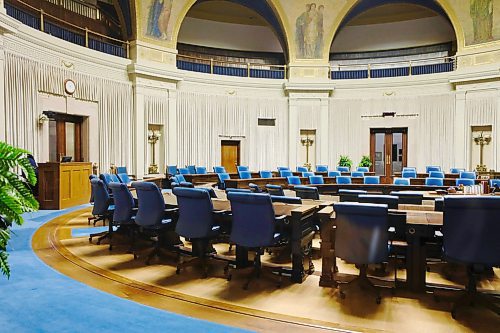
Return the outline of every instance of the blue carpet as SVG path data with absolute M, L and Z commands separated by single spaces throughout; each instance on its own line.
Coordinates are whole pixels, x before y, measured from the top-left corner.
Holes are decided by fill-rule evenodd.
M 58 211 L 44 211 L 26 214 L 24 226 L 14 228 L 9 247 L 9 260 L 11 267 L 11 276 L 10 281 L 0 275 L 0 332 L 118 332 L 122 333 L 129 332 L 248 332 L 243 330 L 171 313 L 136 303 L 98 290 L 64 276 L 46 265 L 35 255 L 31 247 L 31 238 L 38 227 L 60 215 L 82 207 Z

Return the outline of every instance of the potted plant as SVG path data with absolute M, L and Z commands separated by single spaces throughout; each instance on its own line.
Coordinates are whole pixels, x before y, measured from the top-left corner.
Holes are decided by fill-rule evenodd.
M 350 169 L 353 163 L 349 156 L 345 155 L 340 155 L 340 160 L 339 158 L 338 166 L 349 167 L 349 169 Z
M 38 204 L 30 189 L 29 185 L 35 186 L 37 180 L 34 169 L 31 165 L 27 157 L 30 152 L 11 146 L 4 142 L 0 142 L 0 270 L 4 276 L 10 277 L 10 268 L 8 262 L 7 244 L 10 238 L 10 228 L 13 223 L 20 225 L 23 223 L 22 213 L 31 212 L 38 210 Z M 16 170 L 24 171 L 25 179 L 15 173 Z
M 366 167 L 370 168 L 372 166 L 372 162 L 371 161 L 370 156 L 366 155 L 363 155 L 361 160 L 359 164 L 360 167 Z

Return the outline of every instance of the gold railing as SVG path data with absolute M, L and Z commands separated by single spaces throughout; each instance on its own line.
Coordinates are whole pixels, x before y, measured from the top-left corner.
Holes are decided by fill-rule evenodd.
M 96 7 L 81 1 L 75 0 L 43 0 L 45 1 L 61 7 L 68 10 L 78 14 L 92 19 L 99 20 L 101 18 L 99 9 Z

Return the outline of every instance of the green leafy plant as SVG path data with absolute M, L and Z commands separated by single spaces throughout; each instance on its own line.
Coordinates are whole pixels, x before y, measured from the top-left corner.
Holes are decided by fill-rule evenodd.
M 8 262 L 7 244 L 10 238 L 10 228 L 13 223 L 20 225 L 23 223 L 22 213 L 36 211 L 38 208 L 38 203 L 32 194 L 29 185 L 35 186 L 37 180 L 34 168 L 31 165 L 27 157 L 29 152 L 9 145 L 4 142 L 0 142 L 0 270 L 5 276 L 10 277 L 10 268 Z M 15 173 L 16 170 L 22 170 L 26 176 L 26 180 Z
M 340 160 L 339 158 L 338 166 L 342 166 L 351 168 L 351 167 L 353 163 L 349 156 L 345 155 L 340 155 Z
M 372 166 L 372 162 L 371 161 L 370 156 L 366 155 L 363 155 L 361 160 L 359 164 L 360 167 L 368 167 L 368 168 Z

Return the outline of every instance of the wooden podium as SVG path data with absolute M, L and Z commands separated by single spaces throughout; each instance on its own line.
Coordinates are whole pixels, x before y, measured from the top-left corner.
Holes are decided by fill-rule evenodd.
M 89 162 L 80 162 L 58 163 L 51 162 L 49 163 L 39 163 L 39 193 L 38 200 L 40 204 L 40 209 L 62 209 L 82 204 L 89 203 L 90 196 L 91 192 L 90 187 L 89 177 L 92 171 L 92 164 Z

